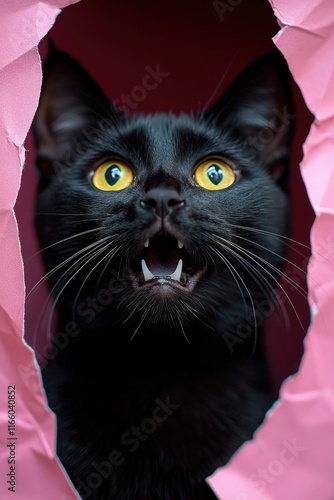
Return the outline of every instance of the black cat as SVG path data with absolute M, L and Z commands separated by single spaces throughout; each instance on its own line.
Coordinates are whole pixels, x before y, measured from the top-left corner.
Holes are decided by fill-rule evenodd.
M 286 235 L 288 223 L 287 175 L 291 125 L 291 105 L 287 69 L 280 55 L 273 53 L 260 59 L 245 70 L 212 109 L 189 115 L 162 114 L 129 116 L 114 108 L 85 70 L 70 57 L 53 48 L 46 64 L 40 105 L 34 121 L 40 178 L 37 206 L 37 229 L 58 317 L 56 341 L 57 349 L 42 373 L 50 406 L 58 417 L 58 455 L 83 499 L 156 500 L 194 500 L 216 498 L 204 480 L 226 462 L 244 441 L 251 438 L 272 401 L 269 379 L 261 350 L 260 332 L 265 306 L 273 292 L 283 258 L 283 240 L 271 234 Z

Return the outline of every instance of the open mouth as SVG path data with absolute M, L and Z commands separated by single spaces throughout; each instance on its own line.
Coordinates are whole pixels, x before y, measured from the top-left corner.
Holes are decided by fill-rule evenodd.
M 135 288 L 144 288 L 158 287 L 166 289 L 171 287 L 183 290 L 188 292 L 193 290 L 200 277 L 205 271 L 187 250 L 183 242 L 169 233 L 159 233 L 145 241 L 142 249 L 131 264 L 129 272 L 132 282 Z

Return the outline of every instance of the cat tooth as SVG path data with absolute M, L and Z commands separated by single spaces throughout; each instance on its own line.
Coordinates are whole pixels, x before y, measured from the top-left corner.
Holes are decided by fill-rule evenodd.
M 182 249 L 184 245 L 183 244 L 179 239 L 178 242 L 178 248 L 181 249 Z
M 149 245 L 149 240 L 148 240 L 144 243 L 144 247 L 146 247 L 146 249 Z
M 145 281 L 147 281 L 153 278 L 154 276 L 150 271 L 148 268 L 144 259 L 142 259 L 141 262 L 142 267 L 142 271 L 144 276 Z
M 182 259 L 180 259 L 176 268 L 174 272 L 168 277 L 176 281 L 180 281 L 182 270 L 183 263 Z

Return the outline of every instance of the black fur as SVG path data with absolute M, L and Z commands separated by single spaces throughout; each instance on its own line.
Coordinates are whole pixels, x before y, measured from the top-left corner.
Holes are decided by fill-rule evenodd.
M 82 498 L 129 500 L 194 500 L 216 498 L 204 479 L 226 462 L 244 441 L 251 438 L 271 403 L 270 385 L 261 350 L 260 329 L 255 325 L 254 306 L 258 324 L 262 323 L 264 309 L 283 257 L 283 246 L 280 239 L 268 233 L 286 234 L 288 210 L 287 193 L 287 171 L 291 124 L 291 108 L 286 67 L 280 56 L 272 53 L 247 68 L 212 109 L 191 115 L 158 114 L 146 116 L 125 116 L 111 106 L 102 92 L 83 69 L 70 57 L 54 49 L 47 62 L 41 100 L 34 124 L 41 178 L 37 204 L 37 229 L 47 271 L 56 270 L 48 276 L 57 307 L 58 321 L 54 359 L 45 361 L 43 375 L 49 402 L 58 418 L 58 454 Z M 156 293 L 156 287 L 142 288 L 128 274 L 140 272 L 138 255 L 150 235 L 157 232 L 171 234 L 185 243 L 189 268 L 205 270 L 191 292 L 165 285 L 165 293 Z M 129 188 L 115 192 L 97 191 L 89 177 L 99 163 L 110 158 L 122 158 L 134 169 L 135 181 Z M 236 169 L 237 181 L 222 191 L 208 191 L 196 185 L 193 176 L 195 166 L 205 158 L 221 158 Z M 175 204 L 168 214 L 160 218 L 143 201 L 153 189 L 173 193 Z M 109 247 L 92 254 L 96 241 L 111 242 Z

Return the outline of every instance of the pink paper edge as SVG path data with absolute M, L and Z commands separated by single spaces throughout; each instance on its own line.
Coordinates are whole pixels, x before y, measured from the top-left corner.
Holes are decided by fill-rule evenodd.
M 0 92 L 6 107 L 2 108 L 0 116 L 0 165 L 2 181 L 0 188 L 0 271 L 2 282 L 0 293 L 0 402 L 0 433 L 1 437 L 0 456 L 0 498 L 34 499 L 75 500 L 78 496 L 68 479 L 55 453 L 55 417 L 47 408 L 39 371 L 33 351 L 28 347 L 23 338 L 25 287 L 24 289 L 23 267 L 16 218 L 13 210 L 20 184 L 25 155 L 23 144 L 31 124 L 38 102 L 41 84 L 41 67 L 37 46 L 40 40 L 49 30 L 59 12 L 59 8 L 76 2 L 73 0 L 27 0 L 20 3 L 14 1 L 3 7 L 0 22 L 2 41 L 0 52 Z
M 290 379 L 284 384 L 281 394 L 281 401 L 273 411 L 253 442 L 246 444 L 233 460 L 229 466 L 217 472 L 209 481 L 218 494 L 220 489 L 224 499 L 247 500 L 253 498 L 259 499 L 263 498 L 276 498 L 281 500 L 287 492 L 287 486 L 292 487 L 293 483 L 297 483 L 299 489 L 298 496 L 288 496 L 294 499 L 300 498 L 304 500 L 308 498 L 330 499 L 333 489 L 333 483 L 332 474 L 328 474 L 328 461 L 333 471 L 333 463 L 327 459 L 329 455 L 323 452 L 330 447 L 322 448 L 322 454 L 327 460 L 327 464 L 320 460 L 322 468 L 313 466 L 319 457 L 314 455 L 316 448 L 315 442 L 319 442 L 319 434 L 317 426 L 312 420 L 311 433 L 309 421 L 307 426 L 300 425 L 304 420 L 301 413 L 296 408 L 288 408 L 303 404 L 315 406 L 320 405 L 321 410 L 334 411 L 329 398 L 333 396 L 333 386 L 323 386 L 322 370 L 320 368 L 317 378 L 311 370 L 313 384 L 305 375 L 305 371 L 319 366 L 316 358 L 315 347 L 321 351 L 321 342 L 326 342 L 327 352 L 329 354 L 327 343 L 331 349 L 329 333 L 323 326 L 333 324 L 333 318 L 331 310 L 327 308 L 329 297 L 333 296 L 332 284 L 328 279 L 328 269 L 323 269 L 329 263 L 313 256 L 310 266 L 315 275 L 320 275 L 321 286 L 314 287 L 314 282 L 310 280 L 310 291 L 314 289 L 317 300 L 318 313 L 310 330 L 306 345 L 308 354 L 304 356 L 301 369 L 298 375 Z M 21 382 L 27 381 L 31 377 L 29 384 L 37 377 L 38 394 L 42 399 L 36 403 L 41 406 L 45 405 L 36 364 L 30 349 L 25 345 L 22 354 L 23 365 L 19 364 L 13 369 L 20 375 Z M 21 355 L 20 345 L 16 340 L 20 334 L 19 328 L 22 324 L 22 313 L 23 309 L 19 304 L 16 314 L 6 315 L 2 310 L 2 335 L 4 339 L 8 336 L 14 343 L 19 359 Z M 328 232 L 328 226 L 333 222 L 330 216 L 333 211 L 333 207 L 326 206 L 321 210 L 322 199 L 316 206 L 319 216 L 313 228 L 312 235 L 313 246 L 318 245 L 319 239 L 324 238 Z M 265 483 L 265 489 L 260 492 L 249 485 L 249 467 L 258 474 L 259 468 L 263 462 L 267 469 L 271 466 L 269 480 L 262 479 Z M 7 226 L 16 242 L 13 246 L 13 253 L 16 259 L 16 269 L 22 270 L 22 262 L 20 257 L 16 222 L 12 212 L 7 210 Z M 313 165 L 308 165 L 307 156 L 302 165 L 303 173 L 308 190 L 312 194 L 312 185 L 311 178 L 313 171 Z M 45 439 L 43 452 L 51 453 L 49 460 L 54 460 L 60 466 L 52 453 L 54 436 L 48 436 L 46 431 L 41 440 Z M 317 130 L 312 129 L 305 148 L 307 152 L 312 151 L 312 138 L 321 132 L 321 124 L 317 124 Z M 324 416 L 321 422 L 326 431 L 332 431 L 327 436 L 334 435 L 332 422 L 333 418 L 332 412 L 327 420 Z M 57 482 L 52 481 L 52 494 L 50 490 L 50 483 L 44 484 L 47 488 L 47 498 L 60 498 L 57 492 Z M 292 53 L 286 56 L 297 81 L 303 90 L 303 81 L 298 79 L 298 73 L 293 70 L 294 61 Z M 284 53 L 284 39 L 283 35 L 287 28 L 274 40 Z M 318 476 L 313 473 L 308 476 L 311 480 L 305 481 L 305 470 L 308 470 L 307 465 L 311 471 L 321 469 L 322 473 Z M 62 498 L 74 498 L 72 488 L 68 484 L 68 490 L 62 493 Z M 16 145 L 18 169 L 23 155 L 19 145 Z M 34 494 L 31 488 L 35 482 L 30 474 L 26 484 L 29 491 Z M 288 451 L 291 459 L 296 454 L 296 460 L 287 464 L 282 463 L 283 457 L 286 462 Z M 286 7 L 283 2 L 277 1 L 272 3 L 281 13 L 280 6 Z M 30 459 L 31 453 L 27 445 L 24 465 Z M 312 438 L 304 441 L 299 436 L 304 436 L 305 428 Z M 276 462 L 287 466 L 279 475 L 275 475 L 281 468 Z M 307 460 L 307 450 L 313 450 L 312 459 Z M 300 456 L 305 457 L 305 467 L 300 465 Z M 0 425 L 7 423 L 1 414 Z M 290 424 L 295 424 L 294 433 L 289 428 Z M 27 371 L 31 366 L 31 372 L 22 372 L 22 365 Z M 321 486 L 324 481 L 324 477 L 328 478 L 328 483 Z M 280 24 L 286 24 L 286 19 L 281 19 Z M 20 289 L 23 295 L 23 277 Z M 284 428 L 285 424 L 287 430 L 282 440 Z M 26 498 L 27 490 L 23 490 L 25 494 L 20 498 Z M 280 431 L 278 440 L 275 429 Z M 332 449 L 333 442 L 327 439 Z M 330 5 L 322 1 L 321 6 Z M 295 36 L 300 36 L 301 32 L 297 32 Z M 54 433 L 54 421 L 51 426 Z M 24 481 L 20 479 L 20 488 Z M 45 407 L 41 410 L 44 416 Z M 40 470 L 37 477 L 40 481 Z M 219 483 L 221 478 L 224 486 Z M 265 461 L 259 459 L 265 456 Z M 218 477 L 221 472 L 224 477 Z M 261 478 L 255 478 L 259 483 Z M 283 486 L 277 489 L 278 484 Z M 38 495 L 42 492 L 39 488 Z M 297 400 L 302 397 L 302 401 Z

